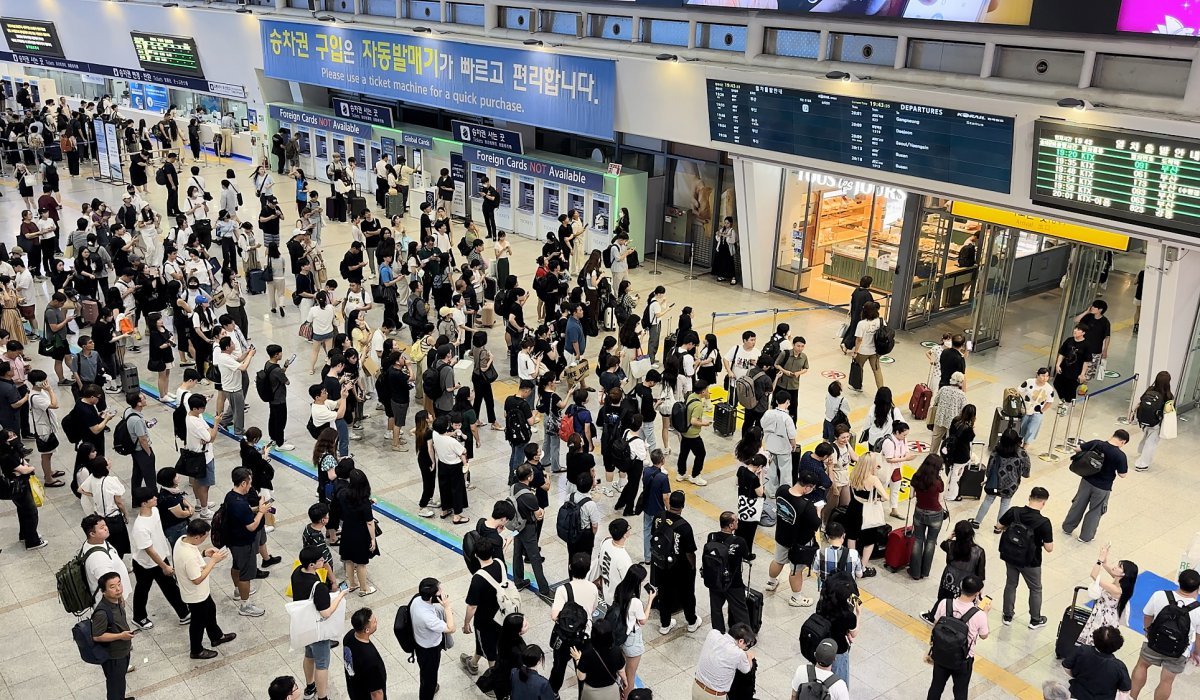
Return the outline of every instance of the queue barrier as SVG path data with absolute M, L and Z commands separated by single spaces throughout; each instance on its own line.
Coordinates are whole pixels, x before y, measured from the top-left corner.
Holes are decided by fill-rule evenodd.
M 698 278 L 694 273 L 694 255 L 692 251 L 694 244 L 689 242 L 681 242 L 658 239 L 655 243 L 655 250 L 654 267 L 649 274 L 654 275 L 661 275 L 662 273 L 658 268 L 658 264 L 661 253 L 661 246 L 665 245 L 685 247 L 689 248 L 689 252 L 688 256 L 689 262 L 689 272 L 684 278 L 688 280 L 694 280 Z
M 1140 374 L 1136 374 L 1109 386 L 1083 395 L 1082 401 L 1075 400 L 1067 404 L 1061 404 L 1055 414 L 1049 445 L 1046 452 L 1039 455 L 1039 459 L 1050 462 L 1057 462 L 1061 459 L 1060 454 L 1072 454 L 1080 443 L 1080 436 L 1086 417 L 1087 405 L 1091 399 L 1130 383 L 1135 382 L 1140 378 Z M 1066 423 L 1062 443 L 1055 443 L 1059 419 L 1066 415 Z M 1125 415 L 1118 418 L 1118 422 L 1129 423 L 1128 416 L 1132 415 L 1136 394 L 1131 394 L 1129 408 Z M 1079 418 L 1072 435 L 1072 423 L 1078 405 Z

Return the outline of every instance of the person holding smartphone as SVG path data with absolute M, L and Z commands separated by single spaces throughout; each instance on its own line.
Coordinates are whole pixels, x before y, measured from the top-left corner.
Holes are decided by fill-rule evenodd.
M 311 599 L 318 614 L 325 620 L 335 614 L 347 595 L 358 587 L 350 587 L 344 581 L 336 594 L 331 595 L 330 587 L 319 577 L 318 571 L 326 565 L 324 553 L 320 547 L 306 546 L 299 553 L 300 566 L 293 571 L 291 577 L 292 601 L 303 601 Z M 327 698 L 331 640 L 318 640 L 305 646 L 303 668 L 306 686 L 304 693 L 305 697 Z

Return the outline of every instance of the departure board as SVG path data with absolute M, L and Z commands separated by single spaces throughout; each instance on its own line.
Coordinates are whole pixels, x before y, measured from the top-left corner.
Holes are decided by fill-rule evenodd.
M 945 108 L 710 79 L 707 83 L 711 140 L 998 192 L 1009 193 L 1011 179 L 1014 118 Z
M 138 32 L 131 32 L 137 57 L 143 69 L 149 71 L 200 78 L 204 77 L 195 40 L 189 37 L 178 37 Z
M 1035 126 L 1035 146 L 1031 198 L 1035 202 L 1179 232 L 1200 234 L 1200 140 L 1134 131 L 1090 127 L 1040 119 Z
M 0 27 L 11 51 L 17 53 L 62 58 L 66 58 L 53 22 L 30 20 L 5 17 L 0 19 Z

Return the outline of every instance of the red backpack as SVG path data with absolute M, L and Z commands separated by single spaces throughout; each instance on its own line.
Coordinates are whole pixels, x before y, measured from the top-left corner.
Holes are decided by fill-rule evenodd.
M 574 413 L 574 405 L 566 409 L 560 419 L 558 433 L 561 440 L 567 441 L 575 434 Z

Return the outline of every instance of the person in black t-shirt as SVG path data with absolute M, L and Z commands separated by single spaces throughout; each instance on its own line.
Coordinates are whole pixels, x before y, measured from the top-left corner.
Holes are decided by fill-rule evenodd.
M 506 531 L 507 522 L 517 515 L 515 510 L 507 498 L 495 502 L 492 509 L 490 518 L 481 518 L 476 522 L 475 531 L 479 536 L 481 541 L 489 541 L 492 545 L 492 558 L 499 562 L 503 566 L 505 562 L 504 550 L 512 541 L 501 534 Z M 480 568 L 477 560 L 466 561 L 468 570 L 472 575 Z
M 378 628 L 378 620 L 371 609 L 365 607 L 355 611 L 351 618 L 352 630 L 345 635 L 342 642 L 348 700 L 387 700 L 387 672 L 382 658 L 371 639 Z M 382 694 L 377 697 L 372 694 L 377 692 Z
M 1041 514 L 1049 497 L 1048 491 L 1041 486 L 1031 489 L 1028 505 L 1010 508 L 999 520 L 999 526 L 1006 530 L 1018 521 L 1032 531 L 1033 549 L 1030 559 L 1024 562 L 1011 562 L 1005 559 L 1003 549 L 1000 554 L 1007 568 L 1003 602 L 1003 623 L 1010 626 L 1014 619 L 1016 591 L 1019 579 L 1023 578 L 1030 589 L 1029 604 L 1031 620 L 1029 625 L 1032 630 L 1044 627 L 1048 622 L 1047 618 L 1041 615 L 1042 595 L 1041 568 L 1043 552 L 1053 552 L 1053 528 L 1049 519 Z
M 1104 625 L 1093 631 L 1093 646 L 1077 644 L 1072 653 L 1061 662 L 1071 676 L 1069 686 L 1071 697 L 1077 700 L 1096 700 L 1115 697 L 1118 693 L 1131 691 L 1132 682 L 1127 665 L 1113 655 L 1123 646 L 1123 637 L 1116 627 Z
M 1076 323 L 1085 328 L 1085 339 L 1089 359 L 1088 380 L 1097 378 L 1098 368 L 1102 360 L 1106 359 L 1111 338 L 1111 324 L 1105 314 L 1109 305 L 1103 299 L 1097 299 L 1090 305 L 1089 310 L 1079 315 L 1076 319 Z
M 336 596 L 331 596 L 329 588 L 320 578 L 317 572 L 326 565 L 321 547 L 308 546 L 302 549 L 299 554 L 300 566 L 294 570 L 291 576 L 292 595 L 293 601 L 303 601 L 311 598 L 317 612 L 324 619 L 334 614 L 351 588 L 341 589 Z M 306 684 L 305 695 L 328 698 L 328 672 L 331 646 L 337 643 L 330 640 L 321 640 L 305 646 L 303 667 Z
M 961 372 L 966 375 L 965 338 L 962 334 L 955 334 L 951 339 L 951 347 L 940 354 L 939 359 L 940 375 L 938 388 L 950 385 L 950 379 L 955 372 Z M 965 391 L 965 381 L 963 387 Z
M 527 462 L 517 468 L 515 474 L 517 482 L 513 487 L 518 514 L 525 524 L 515 537 L 513 553 L 513 580 L 519 591 L 530 587 L 530 581 L 524 578 L 524 564 L 527 557 L 538 585 L 539 595 L 548 599 L 550 588 L 543 571 L 543 559 L 540 549 L 539 539 L 544 511 L 539 495 L 534 493 L 534 466 Z M 539 451 L 536 445 L 530 445 L 535 451 L 535 456 Z M 545 484 L 544 473 L 542 479 Z
M 481 657 L 487 660 L 489 666 L 495 662 L 500 624 L 496 619 L 499 609 L 497 587 L 507 582 L 503 562 L 494 558 L 495 547 L 491 539 L 480 539 L 474 552 L 481 568 L 473 573 L 465 600 L 467 606 L 462 630 L 464 634 L 472 634 L 472 622 L 475 635 L 475 649 L 473 655 L 465 653 L 460 654 L 460 661 L 467 672 L 473 676 L 479 674 L 479 662 Z M 490 576 L 490 582 L 484 578 Z
M 482 198 L 482 211 L 489 239 L 496 239 L 498 231 L 495 219 L 495 213 L 500 204 L 500 198 L 499 193 L 496 188 L 491 185 L 488 177 L 484 176 L 480 181 L 481 188 L 479 194 Z
M 1072 336 L 1064 340 L 1058 351 L 1053 382 L 1054 388 L 1063 402 L 1070 403 L 1077 399 L 1079 385 L 1086 381 L 1091 361 L 1091 354 L 1087 343 L 1085 326 L 1077 324 L 1072 330 Z
M 719 516 L 720 531 L 708 535 L 707 542 L 724 542 L 728 550 L 728 564 L 733 577 L 728 589 L 723 591 L 709 588 L 709 597 L 712 628 L 721 632 L 726 631 L 726 622 L 723 612 L 723 607 L 728 605 L 728 624 L 731 626 L 740 622 L 750 624 L 750 619 L 746 601 L 745 583 L 742 577 L 742 564 L 751 550 L 745 539 L 733 533 L 738 525 L 738 516 L 730 511 L 725 511 Z
M 1107 441 L 1092 440 L 1078 445 L 1077 452 L 1094 451 L 1104 456 L 1101 471 L 1096 474 L 1081 478 L 1076 495 L 1062 524 L 1063 531 L 1069 536 L 1082 521 L 1079 540 L 1084 543 L 1090 542 L 1095 536 L 1101 518 L 1107 510 L 1115 478 L 1125 478 L 1128 473 L 1127 457 L 1122 449 L 1129 440 L 1129 433 L 1123 429 L 1117 429 Z
M 683 610 L 689 632 L 694 632 L 700 623 L 696 613 L 695 580 L 697 569 L 697 548 L 692 527 L 682 515 L 685 502 L 685 493 L 677 490 L 671 493 L 668 499 L 668 509 L 659 513 L 652 521 L 652 537 L 658 536 L 668 525 L 673 531 L 675 541 L 673 563 L 667 568 L 661 568 L 652 562 L 651 571 L 652 582 L 662 593 L 657 600 L 661 625 L 660 633 L 666 635 L 676 627 L 673 615 L 679 609 Z
M 773 559 L 768 568 L 768 578 L 765 590 L 769 592 L 778 589 L 778 577 L 786 565 L 790 566 L 788 581 L 792 594 L 788 604 L 794 607 L 805 607 L 813 605 L 813 600 L 801 597 L 806 570 L 815 556 L 815 549 L 802 549 L 808 545 L 816 546 L 815 535 L 821 525 L 821 516 L 811 496 L 816 488 L 816 475 L 809 471 L 802 471 L 792 486 L 780 486 L 775 494 L 777 518 L 775 532 L 776 546 Z

